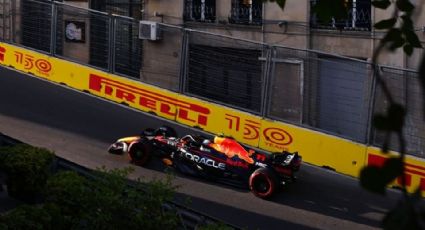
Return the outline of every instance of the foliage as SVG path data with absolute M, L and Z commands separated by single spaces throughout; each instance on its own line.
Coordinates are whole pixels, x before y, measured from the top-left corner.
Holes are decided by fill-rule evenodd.
M 229 226 L 222 223 L 211 223 L 213 224 L 209 224 L 197 227 L 198 230 L 232 230 L 233 228 Z
M 413 11 L 415 8 L 413 4 L 408 0 L 398 0 L 394 2 L 396 11 L 391 18 L 380 21 L 375 24 L 375 29 L 384 29 L 389 30 L 385 36 L 382 41 L 383 44 L 386 44 L 389 50 L 393 51 L 398 48 L 403 47 L 405 53 L 410 56 L 413 52 L 414 48 L 423 48 L 414 30 L 413 22 L 411 18 Z M 376 7 L 382 9 L 387 9 L 392 3 L 388 0 L 376 0 L 371 3 Z M 395 25 L 399 20 L 400 26 Z
M 134 186 L 129 186 L 126 177 L 130 169 L 98 171 L 95 179 L 89 179 L 70 171 L 61 172 L 53 176 L 47 183 L 46 204 L 38 206 L 25 206 L 17 208 L 0 219 L 9 229 L 88 229 L 117 229 L 121 228 L 130 229 L 168 229 L 177 227 L 177 217 L 174 212 L 164 210 L 162 205 L 173 198 L 173 188 L 169 181 L 153 181 L 143 186 L 139 181 Z M 38 214 L 44 218 L 37 218 Z
M 387 186 L 400 176 L 402 183 L 402 189 L 406 200 L 407 199 L 406 184 L 403 174 L 404 170 L 404 160 L 406 152 L 405 139 L 404 140 L 403 129 L 406 112 L 404 106 L 396 103 L 390 90 L 388 89 L 387 84 L 383 79 L 379 70 L 376 66 L 381 51 L 386 48 L 392 51 L 402 47 L 404 51 L 407 55 L 411 55 L 415 48 L 423 48 L 414 30 L 413 22 L 411 17 L 415 8 L 413 4 L 408 0 L 398 0 L 394 1 L 384 0 L 376 0 L 371 3 L 377 8 L 385 10 L 394 4 L 392 17 L 376 23 L 374 28 L 387 30 L 386 36 L 384 36 L 375 52 L 372 60 L 377 82 L 380 85 L 389 104 L 385 114 L 378 114 L 373 117 L 373 126 L 378 130 L 386 132 L 386 137 L 383 147 L 382 152 L 387 154 L 391 134 L 396 134 L 398 137 L 400 155 L 396 157 L 389 157 L 383 166 L 379 168 L 375 166 L 367 166 L 362 170 L 360 180 L 363 187 L 368 190 L 379 193 L 384 194 Z M 423 83 L 423 75 L 420 70 L 419 74 Z M 423 60 L 420 69 L 425 68 Z
M 48 182 L 47 186 L 46 201 L 57 206 L 60 210 L 61 222 L 66 229 L 80 228 L 89 229 L 170 229 L 176 228 L 178 221 L 177 216 L 174 212 L 164 210 L 163 204 L 173 199 L 174 189 L 171 185 L 171 179 L 164 181 L 154 180 L 143 185 L 140 181 L 135 182 L 133 186 L 129 186 L 126 177 L 132 169 L 128 168 L 124 169 L 116 169 L 108 171 L 103 168 L 96 172 L 94 178 L 86 178 L 79 175 L 74 172 L 61 172 L 51 178 Z
M 17 184 L 10 187 L 18 191 L 43 192 L 45 196 L 45 203 L 32 206 L 25 205 L 17 208 L 12 211 L 0 216 L 0 229 L 122 229 L 176 229 L 179 220 L 175 212 L 164 209 L 164 203 L 169 202 L 173 199 L 175 187 L 171 185 L 171 176 L 164 181 L 154 180 L 143 184 L 139 179 L 130 186 L 127 176 L 134 170 L 131 168 L 108 170 L 100 168 L 88 177 L 84 177 L 72 171 L 62 171 L 50 176 L 50 167 L 54 154 L 44 149 L 36 148 L 26 145 L 17 145 L 14 147 L 0 148 L 0 155 L 2 160 L 1 169 L 6 171 L 9 179 Z
M 0 229 L 11 230 L 20 230 L 25 229 L 44 230 L 53 229 L 50 223 L 52 223 L 52 217 L 46 209 L 42 206 L 38 206 L 22 205 L 9 212 L 2 216 L 0 216 Z
M 362 169 L 360 176 L 360 184 L 367 190 L 380 194 L 385 194 L 386 188 L 397 178 L 401 178 L 402 185 L 403 197 L 397 206 L 387 214 L 383 221 L 383 225 L 384 229 L 420 229 L 425 227 L 425 211 L 421 209 L 418 205 L 420 198 L 420 187 L 414 195 L 407 194 L 406 187 L 406 180 L 404 176 L 406 147 L 403 132 L 406 111 L 404 107 L 394 101 L 393 96 L 382 76 L 377 66 L 379 56 L 384 48 L 393 51 L 399 48 L 403 48 L 404 53 L 410 56 L 413 52 L 415 48 L 422 48 L 422 44 L 415 32 L 412 17 L 415 7 L 410 0 L 373 0 L 372 4 L 376 9 L 388 10 L 392 4 L 393 13 L 390 18 L 379 21 L 374 25 L 375 29 L 387 31 L 385 35 L 381 40 L 373 55 L 372 62 L 376 82 L 383 90 L 385 96 L 389 103 L 388 107 L 385 114 L 376 114 L 373 119 L 373 124 L 376 129 L 386 132 L 386 138 L 383 147 L 382 152 L 387 154 L 391 134 L 396 134 L 398 137 L 399 151 L 399 156 L 388 158 L 382 167 L 372 166 L 367 166 Z M 312 9 L 319 19 L 326 22 L 332 19 L 342 19 L 347 17 L 346 0 L 318 0 Z M 419 74 L 422 90 L 422 97 L 425 119 L 425 54 L 424 52 L 419 69 Z
M 24 144 L 20 144 L 10 147 L 4 147 L 0 148 L 0 155 L 2 159 L 1 167 L 0 169 L 5 171 L 7 175 L 8 192 L 22 199 L 28 198 L 26 200 L 31 202 L 33 198 L 42 192 L 48 178 L 51 173 L 51 167 L 54 158 L 54 154 L 46 149 L 34 147 Z

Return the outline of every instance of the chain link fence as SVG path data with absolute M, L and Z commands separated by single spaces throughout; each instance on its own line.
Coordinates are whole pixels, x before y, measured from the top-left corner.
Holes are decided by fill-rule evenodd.
M 424 110 L 422 92 L 421 86 L 418 74 L 409 70 L 405 70 L 388 67 L 380 67 L 380 75 L 386 83 L 395 103 L 403 105 L 405 109 L 406 115 L 403 131 L 406 143 L 406 149 L 409 154 L 415 155 L 421 157 L 425 157 L 425 125 L 423 112 Z M 377 130 L 372 130 L 372 144 L 382 147 L 388 138 L 389 142 L 389 149 L 397 151 L 399 148 L 399 143 L 398 138 L 394 133 L 388 136 L 387 133 Z M 383 92 L 382 85 L 378 85 L 375 91 L 375 97 L 373 110 L 373 114 L 385 114 L 390 102 Z
M 25 1 L 21 1 L 20 9 L 14 9 L 15 14 L 14 18 L 19 18 L 20 24 L 20 28 L 15 27 L 17 30 L 15 34 L 19 36 L 17 40 L 20 45 L 38 50 L 50 53 L 51 52 L 52 24 L 53 19 L 52 14 L 53 5 L 47 2 Z
M 127 17 L 108 14 L 87 9 L 81 9 L 55 2 L 43 2 L 32 0 L 11 1 L 0 0 L 0 40 L 48 53 L 55 56 L 84 64 L 170 90 L 243 110 L 261 116 L 316 130 L 349 139 L 361 143 L 383 146 L 387 136 L 374 128 L 371 123 L 373 115 L 384 113 L 388 107 L 388 102 L 379 85 L 375 86 L 373 70 L 370 63 L 363 61 L 316 51 L 302 50 L 250 41 L 239 38 L 198 31 L 160 23 L 161 41 L 139 40 L 138 35 L 139 31 L 138 21 Z M 404 129 L 409 153 L 423 158 L 425 153 L 425 126 L 422 114 L 423 108 L 418 72 L 387 67 L 380 67 L 381 74 L 391 90 L 396 102 L 406 107 L 407 115 Z M 390 149 L 398 151 L 397 140 L 392 139 Z
M 12 21 L 11 13 L 10 13 L 13 8 L 12 3 L 13 5 L 13 2 L 6 0 L 0 0 L 0 18 L 2 19 L 0 25 L 0 37 L 4 40 L 10 41 L 11 39 L 12 23 L 13 19 Z
M 239 40 L 222 36 L 216 36 L 195 31 L 191 31 L 187 42 L 188 46 L 188 52 L 186 65 L 187 73 L 185 76 L 185 88 L 184 92 L 190 94 L 229 105 L 258 114 L 261 113 L 261 102 L 264 90 L 265 83 L 265 79 L 262 73 L 266 65 L 265 61 L 268 50 L 263 45 L 249 41 Z

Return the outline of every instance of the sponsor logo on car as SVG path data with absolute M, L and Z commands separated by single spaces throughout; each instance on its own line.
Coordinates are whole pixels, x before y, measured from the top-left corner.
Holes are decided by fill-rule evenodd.
M 205 157 L 201 157 L 184 150 L 182 150 L 184 157 L 199 164 L 203 164 L 207 166 L 212 167 L 223 170 L 227 169 L 225 163 L 215 161 L 215 160 Z

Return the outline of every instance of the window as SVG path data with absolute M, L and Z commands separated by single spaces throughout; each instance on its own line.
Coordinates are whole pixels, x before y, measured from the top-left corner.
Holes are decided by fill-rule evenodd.
M 230 23 L 241 24 L 262 24 L 262 1 L 260 0 L 232 0 L 231 11 L 231 15 L 229 21 Z
M 351 30 L 358 30 L 371 31 L 371 0 L 345 0 L 347 7 L 348 12 L 347 13 L 347 18 L 345 19 L 334 20 L 334 19 L 329 22 L 324 22 L 320 21 L 314 13 L 312 13 L 311 18 L 311 26 L 314 28 L 330 29 Z M 315 6 L 314 5 L 321 0 L 311 0 L 311 6 Z
M 196 21 L 209 22 L 213 22 L 215 21 L 216 9 L 215 0 L 186 0 L 185 3 L 184 16 L 184 20 L 187 21 Z

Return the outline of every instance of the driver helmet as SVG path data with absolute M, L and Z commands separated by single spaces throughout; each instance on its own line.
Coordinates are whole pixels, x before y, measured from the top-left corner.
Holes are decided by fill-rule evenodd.
M 209 146 L 211 143 L 212 142 L 208 139 L 204 139 L 206 140 L 203 140 L 202 145 L 205 146 Z

